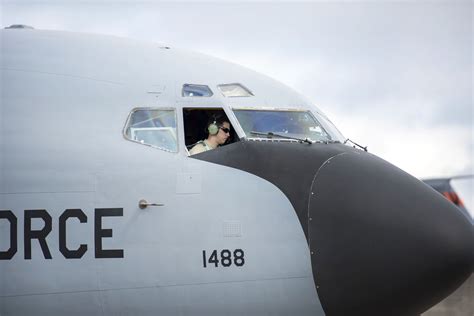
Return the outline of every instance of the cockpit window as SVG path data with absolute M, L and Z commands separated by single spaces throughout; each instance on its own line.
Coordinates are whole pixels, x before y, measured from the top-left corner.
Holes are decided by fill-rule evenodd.
M 214 94 L 213 93 L 210 88 L 206 85 L 186 84 L 184 84 L 182 90 L 182 96 L 185 97 L 210 97 Z
M 333 140 L 331 136 L 323 127 L 315 117 L 308 111 L 259 110 L 236 110 L 234 112 L 247 138 L 256 138 L 269 137 L 279 139 L 278 135 L 284 137 L 303 139 L 307 138 L 313 141 L 321 141 L 325 142 Z
M 135 109 L 130 113 L 124 132 L 126 139 L 146 145 L 172 152 L 178 152 L 176 125 L 176 114 L 174 109 Z
M 222 84 L 218 85 L 219 90 L 220 90 L 225 97 L 249 97 L 253 96 L 253 93 L 248 89 L 242 85 L 238 83 L 234 83 L 230 84 Z

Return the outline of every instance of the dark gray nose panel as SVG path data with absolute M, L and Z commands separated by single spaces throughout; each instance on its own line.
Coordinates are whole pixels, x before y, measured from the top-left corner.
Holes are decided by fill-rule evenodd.
M 312 255 L 313 272 L 321 302 L 328 315 L 418 315 L 452 292 L 473 272 L 473 232 L 471 224 L 456 207 L 429 187 L 392 165 L 372 155 L 348 153 L 334 157 L 321 167 L 314 180 L 309 207 L 309 242 Z
M 239 142 L 192 156 L 194 158 L 227 166 L 246 171 L 269 181 L 279 188 L 288 197 L 294 208 L 307 238 L 308 209 L 309 195 L 314 175 L 327 159 L 344 152 L 351 151 L 349 147 L 341 145 L 310 144 L 247 141 L 249 142 Z
M 418 315 L 451 293 L 472 273 L 474 244 L 472 224 L 454 205 L 422 182 L 390 164 L 370 154 L 341 145 L 256 142 L 238 142 L 218 149 L 202 153 L 192 157 L 243 170 L 270 181 L 286 195 L 292 204 L 307 238 L 311 252 L 313 276 L 322 305 L 327 315 Z

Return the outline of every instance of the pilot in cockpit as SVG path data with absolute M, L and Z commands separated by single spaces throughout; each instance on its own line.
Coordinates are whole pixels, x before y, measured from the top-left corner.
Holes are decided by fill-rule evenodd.
M 189 152 L 191 156 L 192 155 L 200 153 L 206 151 L 214 149 L 226 143 L 227 140 L 230 136 L 230 124 L 224 116 L 218 115 L 213 117 L 208 121 L 206 132 L 208 135 L 207 139 L 199 141 Z

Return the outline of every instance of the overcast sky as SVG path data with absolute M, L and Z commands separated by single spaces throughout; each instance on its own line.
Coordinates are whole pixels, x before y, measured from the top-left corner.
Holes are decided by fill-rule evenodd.
M 345 136 L 368 147 L 370 151 L 417 177 L 435 177 L 474 173 L 473 88 L 473 1 L 357 1 L 284 3 L 280 2 L 238 2 L 202 3 L 195 1 L 184 3 L 172 3 L 144 1 L 41 1 L 3 0 L 1 11 L 1 25 L 26 24 L 36 28 L 108 34 L 159 42 L 172 46 L 195 50 L 235 62 L 271 76 L 305 95 L 323 110 L 338 127 Z

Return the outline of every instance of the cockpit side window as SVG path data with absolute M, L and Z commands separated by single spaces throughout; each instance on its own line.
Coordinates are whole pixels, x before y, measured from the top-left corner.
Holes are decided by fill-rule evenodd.
M 183 117 L 185 141 L 185 144 L 188 150 L 190 149 L 198 143 L 206 140 L 209 136 L 208 123 L 214 118 L 224 118 L 225 121 L 230 122 L 223 109 L 215 108 L 183 108 Z M 222 146 L 239 140 L 238 136 L 230 123 L 230 129 L 229 136 L 225 143 L 220 146 Z
M 174 109 L 142 108 L 138 108 L 131 111 L 124 132 L 125 138 L 134 142 L 171 152 L 177 152 L 178 150 L 177 134 L 176 113 Z

